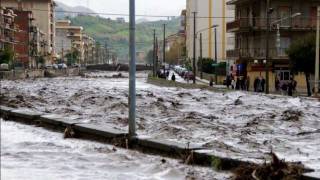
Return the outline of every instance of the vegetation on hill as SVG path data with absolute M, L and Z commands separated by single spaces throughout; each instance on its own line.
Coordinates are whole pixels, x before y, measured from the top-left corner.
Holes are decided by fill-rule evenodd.
M 105 18 L 98 16 L 92 16 L 80 15 L 74 18 L 68 17 L 71 21 L 73 25 L 83 26 L 85 32 L 92 37 L 98 42 L 103 45 L 107 44 L 109 48 L 110 46 L 118 55 L 118 57 L 123 58 L 127 57 L 128 53 L 129 35 L 129 25 L 126 21 L 125 23 Z M 142 51 L 146 53 L 152 48 L 153 42 L 153 29 L 156 29 L 156 34 L 160 41 L 163 39 L 163 23 L 167 24 L 166 31 L 166 36 L 177 33 L 179 29 L 179 18 L 173 18 L 173 19 L 166 21 L 161 20 L 157 21 L 147 22 L 142 22 L 136 25 L 136 33 L 137 51 Z

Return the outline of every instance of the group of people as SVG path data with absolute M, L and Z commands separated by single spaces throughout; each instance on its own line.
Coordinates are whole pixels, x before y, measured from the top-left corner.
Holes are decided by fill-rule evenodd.
M 265 81 L 264 77 L 260 76 L 261 77 L 256 77 L 254 81 L 254 92 L 260 92 L 260 93 L 265 91 L 266 79 Z
M 232 75 L 228 75 L 226 79 L 226 82 L 225 82 L 228 89 L 231 87 L 231 89 L 238 90 L 249 91 L 250 87 L 250 78 L 249 76 L 245 77 L 238 77 L 236 78 Z
M 291 77 L 289 81 L 281 83 L 279 79 L 280 78 L 276 78 L 275 84 L 275 88 L 277 92 L 281 92 L 283 94 L 287 94 L 289 96 L 293 96 L 293 94 L 296 90 L 297 85 L 297 81 L 296 81 Z

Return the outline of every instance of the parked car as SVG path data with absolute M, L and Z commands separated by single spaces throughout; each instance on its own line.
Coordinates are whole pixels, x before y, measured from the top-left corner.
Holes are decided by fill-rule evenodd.
M 50 69 L 54 68 L 53 65 L 47 65 L 46 64 L 45 69 Z
M 53 69 L 58 69 L 59 68 L 57 64 L 54 64 L 52 65 Z
M 59 64 L 58 65 L 58 69 L 66 69 L 67 67 L 67 65 L 63 63 Z
M 8 71 L 9 69 L 9 65 L 5 63 L 1 63 L 3 64 L 0 64 L 0 70 L 4 71 Z
M 72 67 L 80 67 L 80 64 L 73 64 Z

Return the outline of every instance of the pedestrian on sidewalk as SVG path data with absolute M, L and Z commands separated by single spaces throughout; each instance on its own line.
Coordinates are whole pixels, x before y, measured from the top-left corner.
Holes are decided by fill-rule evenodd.
M 245 81 L 246 92 L 247 91 L 249 91 L 250 87 L 250 78 L 248 75 Z
M 234 78 L 232 78 L 231 85 L 232 89 L 234 90 L 236 86 L 236 82 Z
M 210 79 L 209 86 L 212 87 L 213 87 L 213 77 L 210 77 Z
M 172 81 L 175 81 L 176 80 L 174 72 L 171 78 Z

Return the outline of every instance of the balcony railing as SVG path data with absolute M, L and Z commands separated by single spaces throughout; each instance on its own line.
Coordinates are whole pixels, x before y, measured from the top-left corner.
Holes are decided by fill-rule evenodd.
M 239 48 L 241 49 L 236 49 L 228 50 L 227 53 L 227 57 L 230 58 L 246 58 L 261 59 L 265 59 L 266 55 L 266 49 L 262 48 L 251 48 L 253 49 Z M 271 58 L 275 58 L 284 59 L 288 58 L 287 54 L 286 53 L 287 48 L 278 48 L 280 49 L 275 48 L 271 48 L 270 50 L 269 48 L 269 57 Z
M 260 18 L 256 17 L 258 18 L 245 18 L 237 19 L 233 21 L 227 23 L 227 31 L 231 31 L 246 30 L 250 29 L 257 30 L 262 29 L 260 30 L 265 30 L 267 26 L 267 22 L 265 18 Z M 316 17 L 310 17 L 297 17 L 279 22 L 280 26 L 282 29 L 301 30 L 309 30 L 316 29 Z M 276 29 L 276 24 L 272 24 L 272 22 L 279 20 L 279 18 L 271 18 L 270 21 L 271 25 L 271 29 Z

